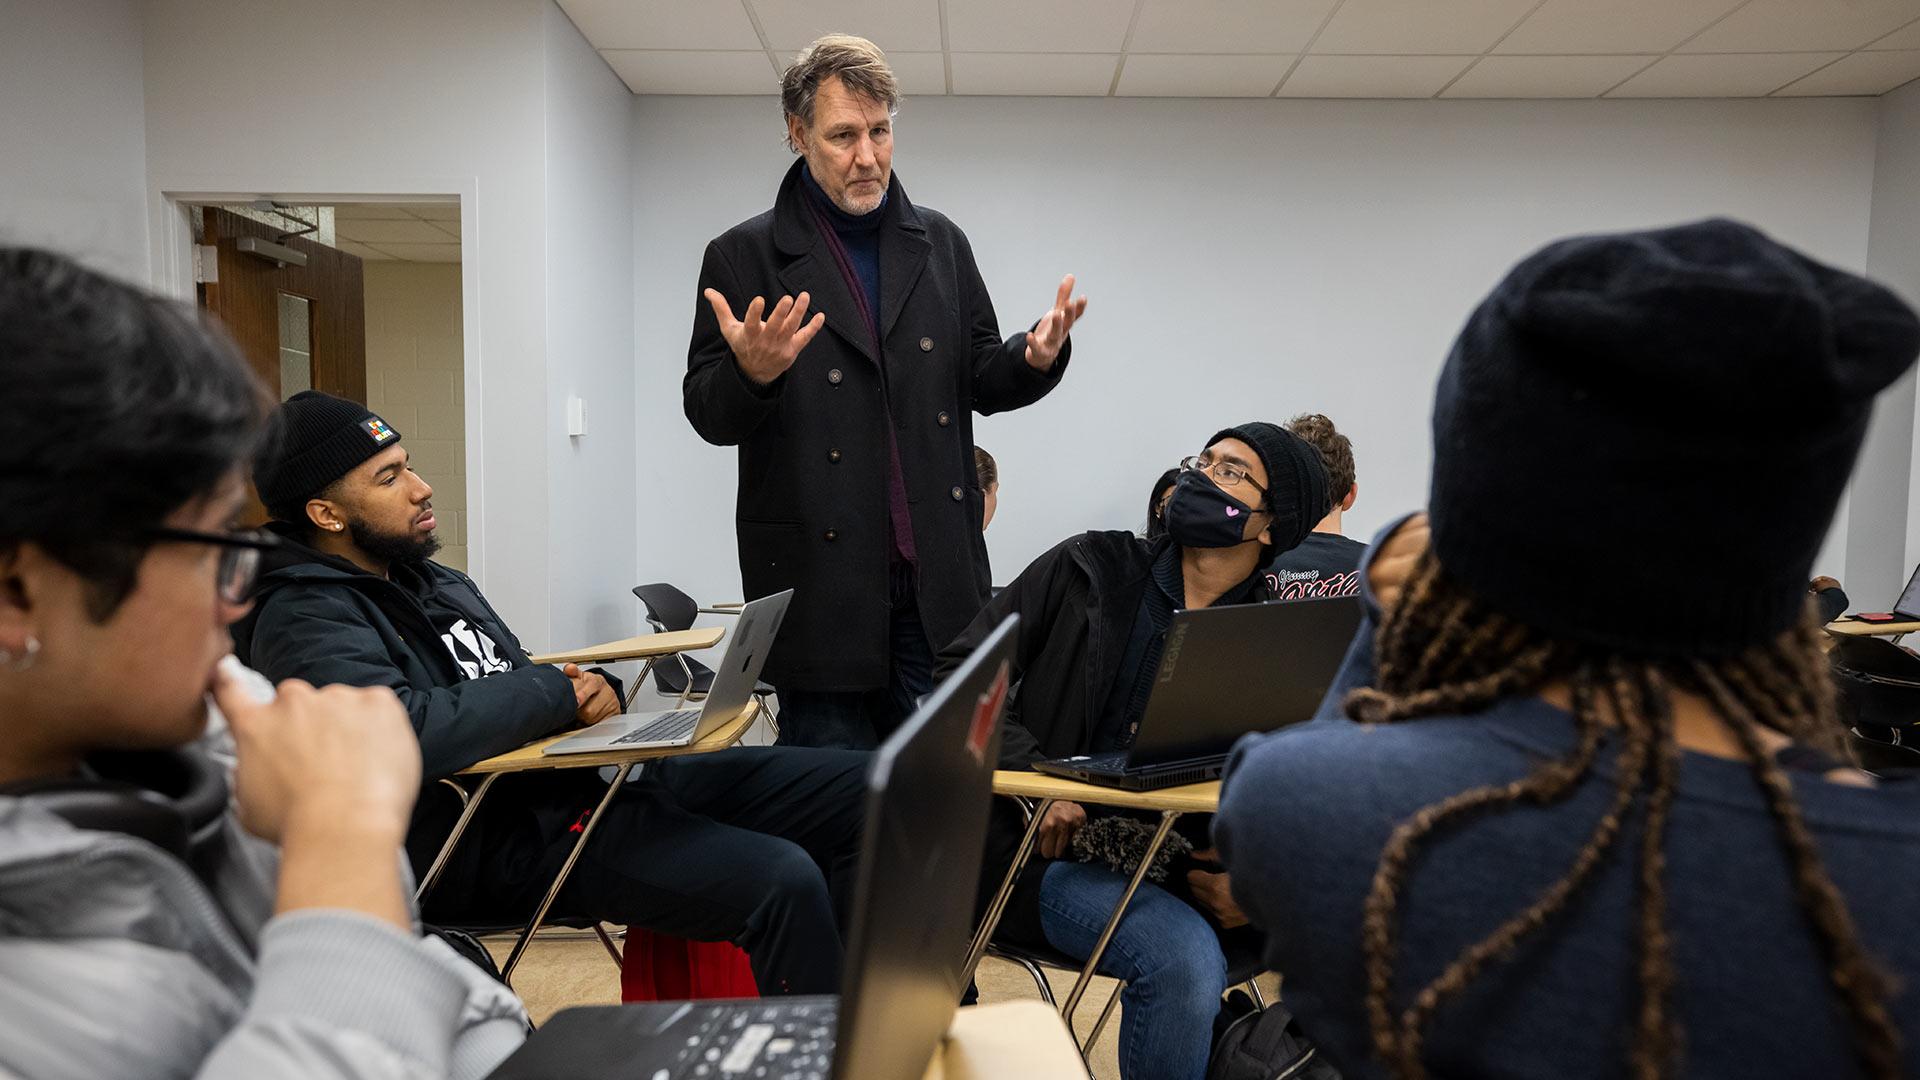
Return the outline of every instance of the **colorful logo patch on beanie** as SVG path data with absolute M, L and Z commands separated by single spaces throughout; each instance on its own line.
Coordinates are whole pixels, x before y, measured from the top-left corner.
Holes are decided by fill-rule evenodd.
M 397 433 L 381 419 L 377 417 L 372 417 L 362 422 L 361 426 L 370 436 L 376 446 L 382 446 L 398 437 Z

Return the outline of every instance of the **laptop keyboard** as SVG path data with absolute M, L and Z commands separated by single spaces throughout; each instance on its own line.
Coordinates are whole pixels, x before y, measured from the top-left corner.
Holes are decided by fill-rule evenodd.
M 1125 771 L 1129 754 L 1125 750 L 1087 756 L 1079 760 L 1061 762 L 1077 768 L 1084 768 L 1092 771 L 1115 772 Z
M 651 742 L 668 742 L 684 738 L 694 731 L 701 713 L 700 709 L 683 709 L 662 714 L 644 726 L 613 740 L 610 745 L 618 745 Z
M 693 1021 L 698 1027 L 675 1026 L 689 1032 L 670 1067 L 656 1071 L 650 1080 L 734 1080 L 827 1080 L 831 1068 L 837 1019 L 837 1000 L 808 1003 L 783 1003 L 714 1009 Z

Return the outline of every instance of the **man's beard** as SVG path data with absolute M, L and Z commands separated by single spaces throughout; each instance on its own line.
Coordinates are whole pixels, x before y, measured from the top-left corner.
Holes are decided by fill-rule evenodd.
M 355 545 L 364 553 L 378 560 L 389 563 L 428 559 L 441 549 L 441 542 L 436 532 L 429 532 L 420 538 L 409 533 L 393 534 L 378 533 L 359 522 L 348 522 L 348 531 Z

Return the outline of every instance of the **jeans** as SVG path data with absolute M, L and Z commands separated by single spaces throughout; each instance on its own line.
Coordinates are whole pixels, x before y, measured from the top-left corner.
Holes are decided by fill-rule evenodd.
M 850 917 L 863 814 L 868 755 L 837 750 L 736 748 L 722 752 L 650 763 L 642 780 L 627 784 L 608 807 L 555 905 L 552 918 L 602 920 L 695 940 L 732 942 L 746 951 L 762 996 L 840 991 L 844 933 Z M 461 927 L 512 922 L 530 915 L 577 835 L 572 830 L 606 790 L 593 770 L 564 770 L 542 776 L 503 778 L 488 798 L 461 846 L 473 853 L 428 896 L 428 920 Z
M 1142 883 L 1102 958 L 1099 973 L 1125 980 L 1119 1047 L 1120 1071 L 1127 1080 L 1204 1080 L 1215 1021 L 1226 986 L 1227 963 L 1212 925 L 1187 903 L 1150 882 Z M 1127 879 L 1105 866 L 1055 861 L 1047 865 L 1040 892 L 1042 929 L 1052 947 L 1081 962 L 1088 956 L 1126 887 Z
M 931 691 L 934 657 L 917 606 L 915 572 L 911 566 L 896 563 L 890 579 L 890 677 L 888 686 L 865 691 L 827 692 L 778 689 L 779 745 L 873 750 L 914 712 L 919 699 Z

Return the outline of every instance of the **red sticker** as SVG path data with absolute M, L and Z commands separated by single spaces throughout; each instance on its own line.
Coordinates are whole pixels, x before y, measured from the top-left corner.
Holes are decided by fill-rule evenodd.
M 966 740 L 967 748 L 976 761 L 984 764 L 986 750 L 1001 714 L 1009 690 L 1009 664 L 1003 660 L 988 692 L 979 698 Z

